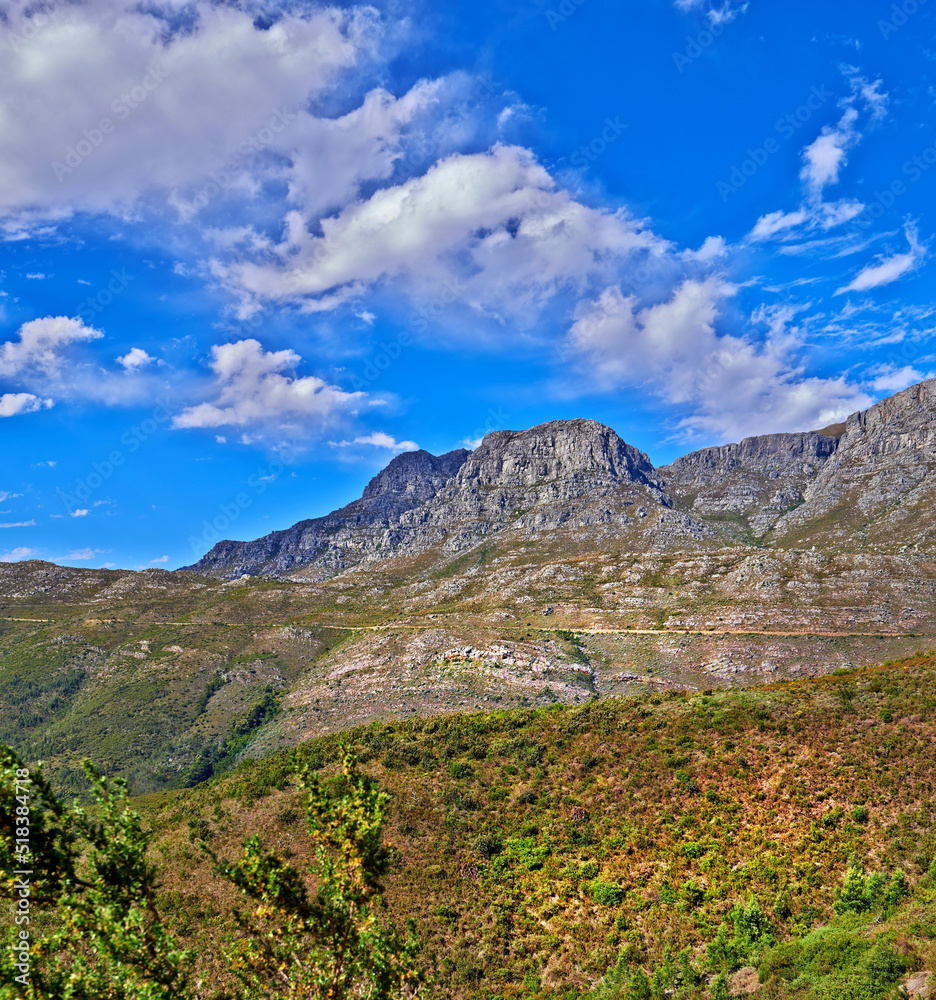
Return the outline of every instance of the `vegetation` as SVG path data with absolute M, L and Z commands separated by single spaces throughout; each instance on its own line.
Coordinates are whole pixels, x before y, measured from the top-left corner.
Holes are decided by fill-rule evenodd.
M 296 751 L 246 763 L 197 787 L 145 796 L 136 803 L 154 829 L 146 858 L 161 882 L 153 897 L 168 939 L 179 952 L 195 952 L 190 975 L 234 995 L 294 947 L 328 949 L 308 936 L 323 923 L 316 910 L 321 856 L 296 830 L 310 796 L 339 802 L 351 794 L 343 747 L 351 747 L 394 850 L 379 856 L 388 911 L 414 920 L 428 996 L 550 1000 L 727 997 L 741 975 L 762 998 L 877 1000 L 890 994 L 904 974 L 936 966 L 936 842 L 932 821 L 936 661 L 919 656 L 896 664 L 752 690 L 666 695 L 372 725 L 304 743 Z M 291 896 L 288 870 L 302 873 L 308 896 Z M 399 936 L 384 939 L 413 960 Z M 364 899 L 375 914 L 384 896 Z M 240 913 L 245 890 L 254 909 Z
M 238 889 L 253 904 L 247 913 L 235 908 L 224 954 L 229 973 L 228 985 L 215 990 L 195 981 L 193 951 L 183 949 L 159 910 L 157 869 L 148 855 L 153 838 L 127 800 L 125 781 L 108 781 L 86 764 L 98 809 L 95 819 L 80 806 L 64 807 L 38 769 L 31 772 L 11 750 L 0 747 L 0 880 L 0 894 L 16 903 L 7 946 L 0 954 L 0 999 L 30 1000 L 40 997 L 123 1000 L 173 1000 L 210 995 L 220 1000 L 341 1000 L 362 995 L 380 1000 L 416 989 L 420 980 L 413 961 L 418 947 L 412 935 L 404 942 L 391 924 L 379 921 L 371 909 L 381 898 L 380 877 L 386 870 L 391 853 L 380 837 L 389 797 L 358 769 L 353 754 L 345 753 L 339 792 L 330 791 L 308 770 L 301 771 L 308 829 L 316 856 L 304 873 L 264 848 L 258 836 L 250 837 L 239 860 L 226 862 L 207 848 L 215 873 Z

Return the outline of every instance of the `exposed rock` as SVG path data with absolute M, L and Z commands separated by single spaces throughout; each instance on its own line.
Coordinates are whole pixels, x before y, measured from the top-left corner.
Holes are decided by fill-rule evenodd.
M 425 452 L 403 453 L 370 482 L 361 499 L 325 517 L 302 522 L 253 542 L 222 541 L 190 569 L 231 579 L 245 573 L 283 576 L 301 571 L 303 580 L 322 580 L 358 564 L 439 548 L 444 553 L 468 549 L 490 534 L 507 530 L 526 535 L 562 528 L 584 528 L 599 524 L 623 530 L 637 517 L 644 518 L 645 545 L 665 547 L 675 538 L 699 538 L 707 532 L 702 523 L 676 510 L 647 457 L 620 439 L 612 429 L 591 420 L 553 421 L 522 432 L 498 431 L 486 436 L 476 452 L 458 451 L 437 458 Z
M 784 512 L 802 502 L 807 489 L 817 472 L 837 450 L 838 438 L 815 432 L 765 435 L 746 438 L 742 442 L 698 450 L 657 470 L 675 497 L 696 514 L 723 518 L 736 529 L 746 529 L 759 536 L 769 529 Z
M 936 461 L 936 379 L 918 384 L 848 418 L 837 448 L 806 489 L 805 503 L 784 515 L 774 529 L 775 537 L 842 544 L 857 548 L 870 544 L 931 545 L 936 538 L 936 483 L 930 474 Z

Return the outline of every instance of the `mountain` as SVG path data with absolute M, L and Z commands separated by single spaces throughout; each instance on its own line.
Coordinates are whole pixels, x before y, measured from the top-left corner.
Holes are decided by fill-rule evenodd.
M 284 575 L 298 566 L 309 567 L 305 575 L 311 578 L 324 578 L 335 574 L 371 555 L 379 555 L 383 535 L 403 513 L 432 499 L 463 465 L 470 451 L 461 449 L 436 457 L 423 450 L 399 454 L 367 485 L 361 498 L 326 516 L 302 521 L 283 531 L 276 531 L 254 542 L 221 541 L 194 566 L 186 568 L 198 572 L 230 578 L 261 573 Z
M 34 561 L 0 565 L 0 740 L 47 761 L 60 782 L 77 790 L 83 779 L 76 763 L 85 755 L 130 779 L 137 790 L 171 787 L 239 759 L 358 724 L 482 708 L 585 702 L 638 691 L 701 690 L 847 669 L 929 649 L 936 631 L 933 444 L 935 383 L 923 383 L 819 433 L 766 435 L 692 453 L 660 469 L 604 425 L 588 420 L 550 422 L 528 430 L 494 432 L 474 452 L 404 453 L 372 480 L 359 501 L 254 542 L 222 542 L 190 572 L 83 570 Z
M 188 570 L 229 578 L 260 573 L 319 581 L 357 564 L 416 554 L 435 548 L 449 554 L 474 546 L 486 537 L 507 531 L 519 538 L 552 529 L 610 525 L 652 547 L 666 546 L 679 539 L 689 542 L 710 533 L 700 521 L 677 510 L 647 456 L 624 442 L 613 430 L 593 420 L 551 421 L 522 432 L 499 431 L 488 434 L 474 452 L 458 451 L 436 458 L 424 452 L 402 453 L 371 481 L 361 499 L 323 518 L 307 521 L 252 542 L 221 542 Z
M 852 551 L 912 548 L 922 550 L 936 541 L 936 483 L 932 476 L 936 434 L 936 382 L 928 380 L 822 431 L 754 436 L 737 443 L 697 450 L 659 469 L 608 427 L 591 420 L 552 421 L 524 431 L 498 431 L 487 435 L 475 452 L 459 450 L 437 458 L 422 451 L 398 455 L 367 487 L 362 498 L 325 517 L 302 522 L 252 542 L 221 541 L 189 570 L 229 579 L 262 573 L 305 581 L 322 581 L 358 566 L 426 554 L 438 562 L 493 538 L 556 540 L 561 534 L 569 545 L 588 548 L 604 539 L 638 552 L 747 544 L 829 544 Z
M 785 512 L 802 503 L 817 475 L 837 449 L 839 442 L 837 437 L 818 432 L 792 434 L 773 434 L 746 438 L 742 442 L 699 450 L 657 470 L 674 496 L 695 514 L 711 522 L 734 528 L 750 536 L 762 536 Z
M 817 472 L 805 493 L 803 504 L 788 512 L 774 525 L 773 536 L 787 544 L 844 547 L 852 551 L 915 549 L 925 553 L 936 544 L 936 388 L 936 380 L 930 380 L 911 387 L 848 418 L 837 448 Z

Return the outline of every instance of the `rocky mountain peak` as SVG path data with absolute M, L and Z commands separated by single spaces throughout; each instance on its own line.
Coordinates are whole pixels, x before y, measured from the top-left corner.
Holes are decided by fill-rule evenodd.
M 398 455 L 368 483 L 364 490 L 362 499 L 387 498 L 425 501 L 436 495 L 443 485 L 457 473 L 471 452 L 467 449 L 458 449 L 437 457 L 424 450 L 404 452 Z
M 640 483 L 656 482 L 653 468 L 647 456 L 626 443 L 610 428 L 592 419 L 553 420 L 524 431 L 498 431 L 488 434 L 477 449 L 467 457 L 459 472 L 456 485 L 491 486 L 531 486 L 556 480 L 600 477 Z

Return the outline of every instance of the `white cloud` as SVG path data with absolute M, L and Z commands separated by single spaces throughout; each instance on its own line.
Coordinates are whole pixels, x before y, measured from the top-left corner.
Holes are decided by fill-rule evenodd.
M 151 565 L 153 565 L 162 563 L 166 563 L 170 560 L 168 555 L 164 555 L 149 561 Z
M 215 439 L 217 443 L 222 444 L 226 444 L 227 440 L 226 436 L 222 435 L 215 435 Z
M 354 66 L 374 51 L 380 28 L 376 11 L 368 7 L 321 7 L 283 13 L 266 31 L 254 26 L 255 9 L 197 1 L 185 8 L 190 23 L 180 30 L 175 5 L 139 5 L 126 0 L 93 0 L 84 4 L 58 4 L 49 24 L 15 54 L 0 61 L 0 211 L 13 214 L 28 207 L 34 218 L 60 216 L 74 210 L 113 211 L 149 193 L 185 187 L 219 169 L 240 144 L 256 143 L 262 154 L 264 132 L 275 112 L 299 108 L 336 81 L 338 73 Z M 28 0 L 13 0 L 0 36 L 10 36 L 24 16 Z M 0 37 L 4 50 L 11 38 Z
M 24 323 L 18 331 L 19 341 L 6 341 L 0 348 L 0 374 L 7 377 L 19 374 L 28 369 L 37 369 L 48 375 L 57 373 L 64 362 L 63 350 L 73 343 L 97 339 L 103 336 L 101 332 L 84 324 L 80 319 L 62 316 L 47 316 Z
M 66 555 L 55 557 L 54 562 L 75 561 L 85 561 L 94 559 L 96 555 L 100 554 L 104 551 L 88 548 L 73 550 L 73 551 Z
M 915 384 L 935 376 L 931 373 L 923 372 L 907 364 L 899 368 L 888 364 L 882 364 L 872 369 L 868 374 L 870 378 L 870 386 L 876 391 L 891 394 L 899 392 Z
M 35 526 L 37 522 L 33 519 L 31 520 L 22 522 L 4 523 L 0 523 L 0 528 L 4 529 L 26 527 Z
M 806 378 L 796 356 L 799 340 L 787 327 L 791 311 L 758 314 L 754 319 L 768 326 L 768 336 L 762 344 L 749 337 L 718 333 L 715 326 L 723 303 L 737 292 L 736 287 L 715 276 L 704 281 L 690 279 L 674 290 L 669 299 L 641 309 L 634 297 L 624 297 L 618 287 L 607 288 L 596 300 L 580 303 L 570 332 L 569 345 L 600 388 L 643 388 L 669 403 L 692 411 L 678 425 L 683 435 L 736 439 L 763 432 L 805 430 L 826 425 L 874 401 L 866 392 L 842 379 Z
M 731 0 L 725 0 L 720 6 L 711 4 L 709 0 L 674 0 L 674 6 L 681 11 L 687 12 L 708 6 L 706 13 L 708 20 L 714 25 L 728 23 L 734 20 L 738 15 L 747 11 L 749 2 L 738 3 Z
M 669 247 L 623 211 L 609 212 L 586 207 L 561 190 L 528 149 L 497 144 L 486 153 L 453 155 L 435 164 L 422 176 L 376 192 L 368 200 L 353 202 L 335 216 L 321 221 L 322 236 L 311 235 L 300 212 L 288 213 L 285 239 L 276 249 L 279 260 L 274 263 L 214 264 L 215 274 L 254 300 L 304 301 L 305 309 L 333 308 L 385 278 L 404 285 L 414 295 L 438 299 L 445 288 L 455 290 L 454 296 L 481 312 L 503 319 L 532 321 L 537 311 L 560 290 L 581 289 L 598 274 L 610 278 L 629 256 L 648 252 L 661 253 Z
M 419 450 L 419 445 L 412 441 L 397 442 L 393 437 L 383 432 L 375 432 L 365 436 L 358 436 L 351 441 L 329 442 L 332 447 L 349 447 L 357 445 L 364 445 L 388 449 L 394 452 L 415 451 Z
M 778 210 L 760 217 L 754 227 L 750 235 L 750 239 L 757 241 L 769 239 L 781 232 L 797 227 L 807 220 L 807 213 L 801 210 L 789 212 Z
M 43 280 L 47 278 L 47 274 L 39 272 L 35 272 L 33 273 L 27 273 L 26 276 L 27 279 L 36 280 Z
M 859 111 L 850 105 L 837 124 L 825 126 L 819 136 L 803 150 L 804 164 L 799 175 L 806 185 L 810 195 L 817 199 L 827 185 L 837 183 L 841 169 L 847 161 L 847 151 L 859 141 L 861 137 L 856 128 Z
M 248 428 L 253 435 L 287 431 L 303 436 L 312 436 L 342 417 L 355 414 L 366 403 L 366 394 L 361 392 L 348 393 L 314 376 L 298 377 L 282 373 L 295 367 L 303 360 L 292 350 L 268 352 L 253 338 L 213 347 L 210 366 L 215 373 L 214 400 L 187 408 L 172 421 L 175 428 L 212 428 L 226 426 Z
M 708 236 L 698 250 L 692 251 L 685 251 L 681 256 L 685 259 L 705 264 L 725 257 L 728 253 L 728 248 L 723 236 Z
M 23 392 L 19 393 L 7 393 L 0 395 L 0 417 L 9 417 L 38 411 L 38 410 L 51 407 L 54 402 L 50 399 L 42 399 L 31 393 Z
M 20 498 L 23 495 L 20 493 L 13 493 L 5 491 L 0 491 L 0 502 L 4 502 L 9 499 Z
M 134 346 L 126 355 L 117 357 L 117 362 L 130 372 L 135 371 L 157 360 L 148 354 L 145 350 Z
M 84 509 L 80 508 L 71 512 L 70 516 L 74 518 L 83 517 L 87 516 L 91 511 L 88 509 Z
M 4 562 L 9 563 L 32 558 L 38 554 L 38 550 L 26 547 L 18 547 L 9 552 L 4 553 L 0 553 L 0 562 Z
M 892 283 L 921 264 L 926 255 L 926 247 L 920 243 L 915 229 L 907 225 L 905 232 L 910 248 L 908 252 L 889 256 L 878 255 L 875 259 L 876 263 L 866 265 L 848 284 L 838 289 L 835 294 L 841 294 L 852 291 L 860 292 Z

